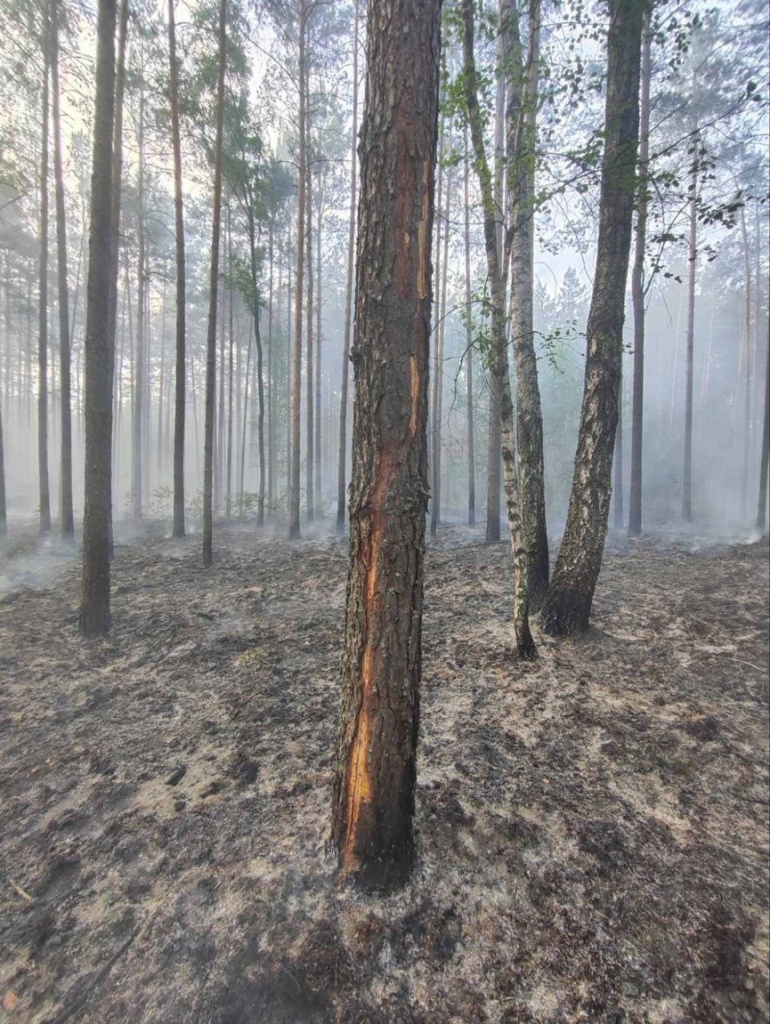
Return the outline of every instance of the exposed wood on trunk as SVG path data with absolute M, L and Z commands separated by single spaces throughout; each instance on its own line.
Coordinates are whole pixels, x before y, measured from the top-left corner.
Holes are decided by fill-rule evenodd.
M 412 860 L 419 699 L 425 510 L 427 494 L 427 385 L 429 358 L 433 192 L 438 97 L 440 1 L 383 0 L 369 6 L 367 101 L 361 143 L 363 197 L 358 228 L 353 465 L 350 512 L 350 551 L 337 775 L 334 790 L 333 836 L 341 867 L 365 884 L 386 887 L 406 880 Z

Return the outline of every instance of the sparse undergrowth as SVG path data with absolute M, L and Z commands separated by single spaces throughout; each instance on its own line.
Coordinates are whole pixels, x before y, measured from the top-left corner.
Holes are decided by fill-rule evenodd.
M 118 547 L 114 571 L 113 634 L 106 642 L 82 642 L 77 633 L 78 566 L 64 559 L 46 581 L 31 570 L 4 591 L 0 614 L 0 1004 L 9 1021 L 179 1024 L 387 1024 L 545 1024 L 582 1021 L 606 1024 L 707 1024 L 767 1021 L 768 543 L 695 552 L 646 540 L 605 558 L 592 631 L 583 639 L 556 642 L 537 633 L 541 658 L 527 666 L 512 657 L 510 553 L 505 545 L 458 544 L 459 531 L 445 530 L 428 557 L 417 824 L 418 858 L 411 884 L 388 898 L 364 897 L 336 880 L 327 848 L 347 551 L 344 542 L 317 539 L 292 546 L 245 531 L 217 532 L 215 566 L 204 571 L 197 538 L 180 543 L 150 536 Z

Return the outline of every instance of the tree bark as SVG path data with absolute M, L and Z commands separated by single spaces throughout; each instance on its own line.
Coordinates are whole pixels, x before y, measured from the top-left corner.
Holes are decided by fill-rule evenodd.
M 214 178 L 211 251 L 209 283 L 209 309 L 208 313 L 205 412 L 203 514 L 203 539 L 202 554 L 204 566 L 211 566 L 213 559 L 213 474 L 214 420 L 216 385 L 217 300 L 218 293 L 222 178 L 222 158 L 225 91 L 227 0 L 220 0 L 218 38 L 219 46 L 215 144 L 214 155 Z
M 697 210 L 698 162 L 699 136 L 696 131 L 694 144 L 696 151 L 693 161 L 690 189 L 688 258 L 689 262 L 687 303 L 685 419 L 684 440 L 682 517 L 688 522 L 692 522 L 692 467 L 693 421 L 694 348 L 695 292 L 697 265 Z
M 321 478 L 322 466 L 322 354 L 322 228 L 324 195 L 319 174 L 318 193 L 318 215 L 316 221 L 316 295 L 315 300 L 316 320 L 315 343 L 315 387 L 314 410 L 315 416 L 314 439 L 315 448 L 314 469 L 314 489 L 315 495 L 314 504 L 317 511 L 322 513 L 322 482 Z
M 312 161 L 308 162 L 306 184 L 306 210 L 307 214 L 306 237 L 307 298 L 306 317 L 306 473 L 305 481 L 306 493 L 306 518 L 309 523 L 314 520 L 314 395 L 313 340 L 314 284 L 314 272 L 312 250 L 313 228 Z M 306 111 L 309 106 L 309 82 L 306 100 Z
M 507 88 L 508 159 L 512 238 L 510 246 L 512 335 L 517 388 L 516 422 L 522 525 L 525 547 L 527 551 L 530 610 L 535 613 L 542 605 L 549 582 L 549 555 L 546 516 L 542 412 L 535 345 L 533 301 L 534 287 L 534 224 L 536 137 L 541 0 L 529 0 L 529 35 L 527 63 L 517 71 L 510 54 L 521 53 L 517 20 L 510 5 L 501 31 L 508 37 L 509 73 Z
M 109 540 L 111 501 L 111 456 L 112 414 L 111 347 L 109 338 L 111 281 L 114 270 L 111 247 L 113 170 L 112 162 L 115 98 L 115 34 L 116 12 L 115 0 L 99 0 L 97 28 L 97 56 L 92 181 L 90 208 L 89 261 L 85 350 L 85 501 L 83 527 L 83 563 L 80 631 L 86 638 L 106 634 L 110 627 L 110 581 Z
M 146 363 L 145 358 L 145 264 L 146 254 L 144 220 L 144 113 L 145 107 L 144 80 L 140 77 L 140 88 L 138 130 L 137 230 L 138 251 L 137 258 L 137 312 L 136 335 L 136 368 L 134 400 L 132 415 L 132 518 L 139 521 L 143 514 L 143 447 Z
M 429 381 L 430 407 L 428 430 L 430 450 L 430 472 L 431 486 L 430 509 L 430 536 L 436 536 L 438 520 L 437 500 L 439 485 L 437 480 L 439 433 L 439 413 L 438 408 L 439 386 L 440 334 L 442 319 L 441 287 L 442 277 L 442 212 L 444 169 L 444 151 L 446 136 L 446 119 L 441 112 L 443 90 L 439 90 L 439 106 L 438 171 L 435 204 L 436 215 L 435 220 L 435 277 L 438 296 L 435 315 L 435 340 L 433 358 L 433 374 L 432 389 Z
M 305 226 L 305 183 L 307 172 L 306 133 L 305 51 L 307 16 L 307 0 L 299 0 L 299 52 L 298 56 L 299 98 L 299 146 L 298 193 L 294 327 L 294 362 L 292 396 L 292 435 L 291 440 L 292 456 L 291 483 L 289 499 L 289 539 L 297 539 L 300 535 L 300 480 L 301 458 L 300 444 L 301 414 L 302 315 L 303 305 Z
M 269 222 L 268 257 L 269 262 L 268 301 L 267 368 L 267 505 L 271 508 L 275 495 L 275 392 L 274 382 L 275 368 L 274 349 L 275 343 L 273 327 L 274 315 L 274 291 L 273 287 L 274 275 L 274 225 L 272 215 Z M 280 283 L 279 281 L 278 298 L 279 314 L 278 319 L 280 319 Z
M 184 225 L 184 208 L 179 107 L 179 66 L 176 50 L 176 41 L 174 0 L 168 0 L 169 8 L 168 31 L 169 35 L 170 95 L 172 138 L 174 166 L 175 241 L 176 245 L 176 319 L 175 342 L 175 398 L 173 476 L 173 538 L 185 537 L 185 497 L 184 474 L 186 399 L 185 383 L 186 341 L 186 312 L 185 308 L 186 272 Z
M 514 628 L 518 652 L 522 658 L 531 659 L 537 655 L 529 624 L 528 558 L 525 547 L 520 512 L 516 464 L 512 397 L 509 372 L 506 326 L 504 261 L 499 258 L 498 208 L 493 191 L 493 182 L 486 156 L 479 106 L 474 43 L 474 15 L 473 0 L 462 0 L 464 30 L 465 94 L 477 173 L 482 195 L 485 245 L 491 300 L 492 333 L 490 363 L 490 386 L 497 394 L 508 524 L 514 564 Z
M 639 125 L 639 91 L 642 21 L 645 5 L 637 0 L 611 0 L 608 42 L 607 88 L 602 169 L 599 234 L 593 292 L 587 327 L 586 372 L 577 453 L 565 533 L 541 617 L 543 629 L 551 635 L 563 636 L 587 629 L 593 596 L 601 565 L 609 512 L 613 450 L 618 416 L 625 292 L 630 251 Z
M 361 140 L 362 196 L 358 228 L 353 465 L 350 514 L 350 553 L 337 772 L 334 789 L 333 836 L 341 868 L 367 886 L 388 887 L 405 881 L 412 861 L 421 657 L 421 632 L 427 468 L 427 381 L 429 369 L 432 222 L 437 123 L 441 0 L 383 0 L 369 6 L 366 108 Z
M 651 35 L 649 10 L 644 15 L 641 67 L 639 174 L 634 261 L 632 269 L 631 283 L 634 324 L 634 345 L 632 403 L 632 424 L 628 535 L 637 538 L 642 530 L 643 472 L 644 363 L 645 353 L 645 315 L 644 260 L 645 256 L 649 185 L 648 179 L 649 159 L 651 63 Z
M 764 534 L 767 526 L 768 474 L 770 467 L 770 330 L 769 328 L 766 355 L 765 380 L 764 411 L 759 480 L 759 489 L 756 524 L 757 530 Z
M 352 324 L 353 278 L 354 261 L 357 187 L 357 152 L 359 19 L 360 15 L 359 0 L 355 0 L 355 10 L 353 56 L 353 126 L 351 146 L 350 208 L 349 221 L 346 298 L 343 337 L 343 347 L 338 450 L 337 513 L 336 529 L 338 534 L 343 534 L 345 530 L 347 422 L 348 387 Z
M 42 32 L 43 70 L 40 183 L 40 234 L 38 326 L 39 330 L 38 353 L 38 462 L 39 484 L 39 531 L 42 536 L 51 532 L 50 496 L 48 469 L 48 270 L 49 248 L 49 205 L 48 188 L 49 166 L 49 82 L 50 60 L 50 13 L 48 0 L 42 0 Z
M 63 173 L 59 72 L 58 19 L 58 0 L 51 0 L 51 73 L 54 140 L 54 157 L 59 313 L 61 398 L 61 469 L 60 492 L 60 527 L 62 539 L 69 542 L 74 541 L 74 524 L 72 470 L 71 370 L 69 299 L 67 277 L 67 255 L 66 216 Z
M 472 300 L 470 253 L 470 198 L 469 193 L 470 161 L 467 124 L 464 129 L 464 221 L 465 279 L 466 321 L 466 354 L 467 432 L 468 460 L 468 526 L 475 526 L 475 454 L 473 380 L 473 355 Z
M 252 311 L 257 358 L 256 363 L 257 396 L 258 400 L 258 435 L 259 483 L 257 517 L 257 527 L 264 526 L 266 482 L 264 427 L 265 404 L 264 397 L 263 364 L 263 348 L 260 329 L 259 317 L 257 268 L 258 264 L 255 211 L 255 203 L 252 199 L 249 208 L 248 221 L 250 252 L 251 279 L 253 300 Z

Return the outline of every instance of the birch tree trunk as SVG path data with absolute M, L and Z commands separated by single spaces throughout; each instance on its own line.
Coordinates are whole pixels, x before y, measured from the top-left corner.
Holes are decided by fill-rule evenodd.
M 639 126 L 639 90 L 642 22 L 645 5 L 637 0 L 610 0 L 606 104 L 601 188 L 599 234 L 593 292 L 587 327 L 586 371 L 577 451 L 566 528 L 540 621 L 547 634 L 562 636 L 587 629 L 595 587 L 600 571 L 608 521 L 613 451 L 618 414 L 625 290 L 630 252 Z

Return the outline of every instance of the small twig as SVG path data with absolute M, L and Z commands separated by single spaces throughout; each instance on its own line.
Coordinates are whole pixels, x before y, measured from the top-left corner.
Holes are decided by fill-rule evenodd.
M 12 879 L 8 878 L 7 881 L 10 887 L 24 900 L 29 903 L 33 903 L 33 897 L 16 883 Z

